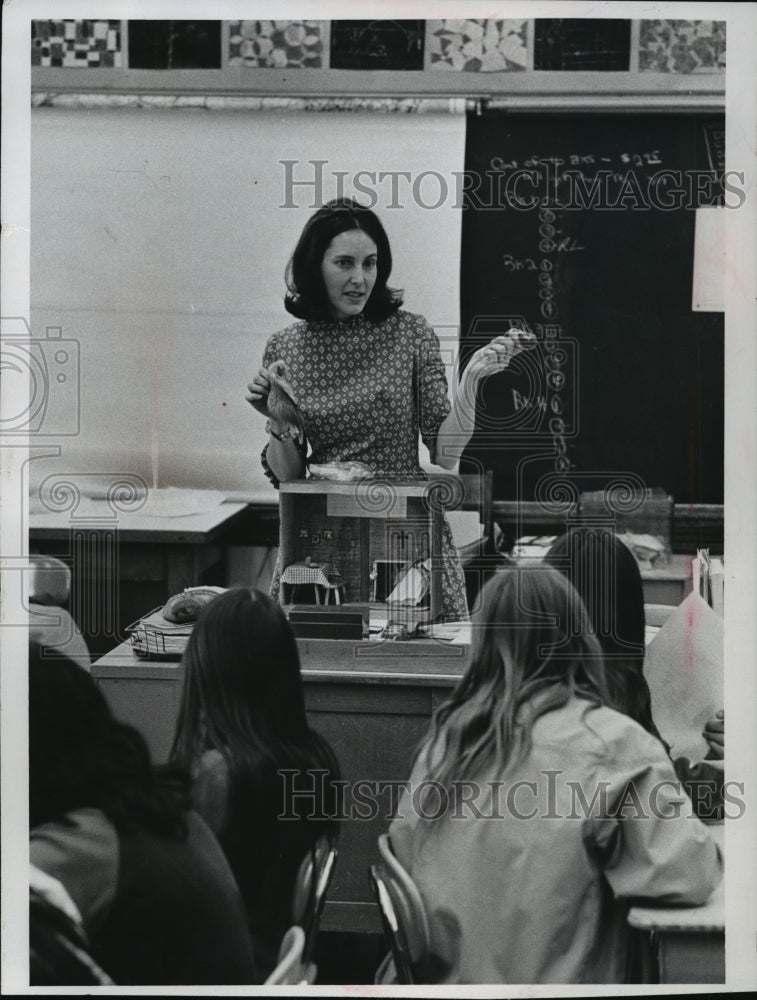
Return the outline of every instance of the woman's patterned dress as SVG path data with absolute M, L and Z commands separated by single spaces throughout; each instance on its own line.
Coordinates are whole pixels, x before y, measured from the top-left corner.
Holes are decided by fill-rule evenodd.
M 436 334 L 423 317 L 400 310 L 381 323 L 358 316 L 345 321 L 300 321 L 270 337 L 262 359 L 265 367 L 282 358 L 288 367 L 286 376 L 296 394 L 311 452 L 307 461 L 313 464 L 353 461 L 361 462 L 382 478 L 427 478 L 418 461 L 418 432 L 433 459 L 437 456 L 439 427 L 450 410 L 444 367 Z M 442 619 L 466 620 L 468 616 L 463 572 L 446 518 L 443 527 L 443 572 Z M 278 596 L 280 570 L 278 566 L 271 587 L 272 596 Z M 277 485 L 266 461 L 267 445 L 262 457 L 267 476 Z

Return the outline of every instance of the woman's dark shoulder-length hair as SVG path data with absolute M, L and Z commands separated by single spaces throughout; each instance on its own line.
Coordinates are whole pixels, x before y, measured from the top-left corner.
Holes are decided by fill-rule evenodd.
M 341 198 L 332 201 L 316 211 L 306 224 L 286 268 L 286 282 L 288 291 L 285 297 L 285 308 L 293 315 L 304 320 L 327 320 L 332 318 L 321 269 L 325 253 L 334 238 L 344 232 L 352 230 L 361 230 L 371 238 L 377 247 L 377 272 L 375 285 L 361 315 L 372 321 L 382 321 L 394 313 L 403 304 L 401 291 L 389 287 L 387 283 L 392 269 L 392 257 L 389 239 L 378 216 L 370 209 L 349 198 Z
M 75 663 L 35 644 L 29 644 L 29 744 L 30 826 L 60 820 L 69 812 L 83 808 L 100 809 L 120 832 L 128 833 L 141 826 L 161 835 L 182 837 L 186 830 L 185 818 L 189 805 L 189 776 L 182 768 L 153 767 L 146 742 L 138 731 L 115 719 L 102 693 L 90 675 Z

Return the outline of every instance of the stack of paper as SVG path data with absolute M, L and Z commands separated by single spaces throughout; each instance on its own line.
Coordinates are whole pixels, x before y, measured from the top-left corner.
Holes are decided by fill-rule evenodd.
M 135 654 L 146 658 L 172 656 L 178 659 L 183 653 L 191 634 L 194 623 L 172 624 L 164 618 L 162 607 L 130 627 L 132 644 Z
M 694 589 L 722 618 L 724 614 L 724 567 L 722 559 L 715 557 L 711 557 L 708 549 L 698 549 L 696 558 L 692 561 L 692 572 Z

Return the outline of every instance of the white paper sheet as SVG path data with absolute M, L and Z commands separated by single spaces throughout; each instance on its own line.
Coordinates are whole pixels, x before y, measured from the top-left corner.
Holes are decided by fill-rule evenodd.
M 725 312 L 725 209 L 721 207 L 706 207 L 696 209 L 692 301 L 692 311 Z
M 701 760 L 707 752 L 707 745 L 701 734 L 706 722 L 723 706 L 723 621 L 697 593 L 691 593 L 674 612 L 646 649 L 645 671 L 651 692 L 653 717 L 663 737 L 671 746 L 674 756 L 687 756 L 693 760 Z

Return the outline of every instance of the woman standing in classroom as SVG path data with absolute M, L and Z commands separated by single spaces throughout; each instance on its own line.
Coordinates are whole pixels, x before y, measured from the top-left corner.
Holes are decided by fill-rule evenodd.
M 388 285 L 393 261 L 388 237 L 376 214 L 351 199 L 338 199 L 317 210 L 306 224 L 287 268 L 286 309 L 300 321 L 273 335 L 267 342 L 260 371 L 249 386 L 248 402 L 267 418 L 268 441 L 263 453 L 264 469 L 273 483 L 302 477 L 308 463 L 360 462 L 376 475 L 388 478 L 425 479 L 418 457 L 419 432 L 434 464 L 453 470 L 474 430 L 476 392 L 483 377 L 506 368 L 517 353 L 530 345 L 531 335 L 512 330 L 475 352 L 461 377 L 454 400 L 450 403 L 438 338 L 424 317 L 401 310 L 402 294 Z M 467 620 L 464 577 L 449 526 L 445 519 L 443 534 L 442 619 Z M 304 434 L 269 411 L 270 365 L 282 360 L 300 411 Z M 280 572 L 277 567 L 271 593 L 277 593 Z

